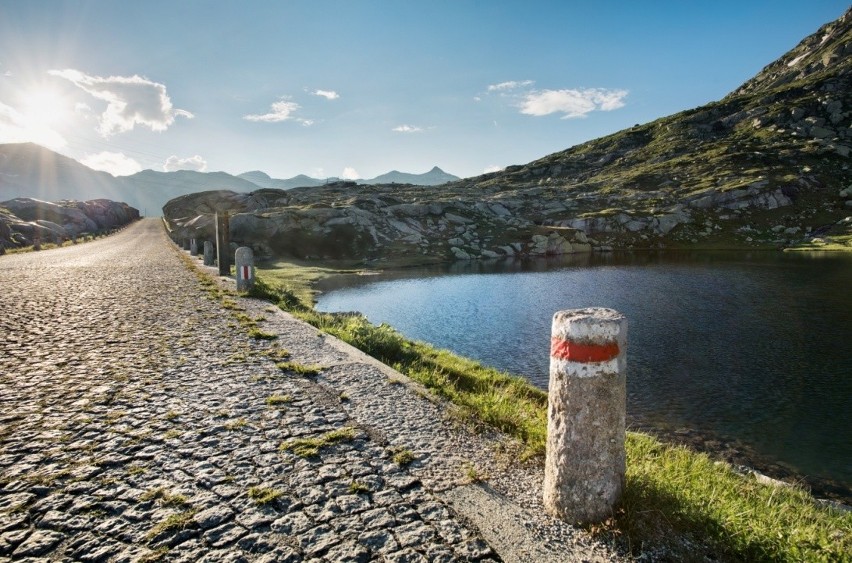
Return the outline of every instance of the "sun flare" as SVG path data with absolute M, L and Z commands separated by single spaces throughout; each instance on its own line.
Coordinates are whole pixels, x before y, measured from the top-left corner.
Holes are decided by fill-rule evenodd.
M 41 88 L 29 91 L 23 98 L 20 110 L 29 124 L 40 126 L 54 126 L 61 125 L 69 117 L 68 100 L 59 92 L 52 89 Z

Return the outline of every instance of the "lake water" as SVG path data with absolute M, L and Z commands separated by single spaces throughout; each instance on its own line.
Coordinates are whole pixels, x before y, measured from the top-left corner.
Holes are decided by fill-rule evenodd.
M 316 308 L 323 311 L 360 311 L 375 323 L 389 323 L 410 338 L 422 340 L 522 376 L 546 389 L 548 380 L 550 324 L 554 311 L 591 306 L 613 307 L 628 317 L 628 415 L 631 420 L 662 429 L 686 428 L 746 445 L 759 455 L 804 474 L 838 483 L 848 491 L 852 484 L 852 255 L 763 253 L 682 253 L 584 256 L 545 260 L 458 264 L 370 276 L 336 279 L 324 287 Z

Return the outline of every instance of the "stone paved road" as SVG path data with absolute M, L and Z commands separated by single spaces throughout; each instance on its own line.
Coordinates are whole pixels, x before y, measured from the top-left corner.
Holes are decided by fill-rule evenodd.
M 0 509 L 0 560 L 155 561 L 369 561 L 609 560 L 615 557 L 568 527 L 543 517 L 528 489 L 539 485 L 526 472 L 498 467 L 493 449 L 500 439 L 458 429 L 410 383 L 397 384 L 394 373 L 263 302 L 239 298 L 236 313 L 261 322 L 262 330 L 280 334 L 276 341 L 253 341 L 220 302 L 208 298 L 155 219 L 146 219 L 111 237 L 75 247 L 0 257 Z M 477 497 L 505 502 L 508 525 L 523 537 L 508 546 L 494 515 L 484 513 L 477 524 Z M 286 348 L 297 363 L 323 365 L 321 376 L 308 377 L 280 371 L 267 352 Z M 481 488 L 460 488 L 470 467 L 493 474 L 501 495 L 517 493 L 514 501 Z M 316 455 L 305 457 L 279 447 L 303 439 L 326 440 Z M 400 450 L 411 451 L 416 461 L 403 467 L 392 458 Z

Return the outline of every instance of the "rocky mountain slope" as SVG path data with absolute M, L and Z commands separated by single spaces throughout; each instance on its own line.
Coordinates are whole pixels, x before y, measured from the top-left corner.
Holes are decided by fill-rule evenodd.
M 324 259 L 420 261 L 554 254 L 621 248 L 777 248 L 806 243 L 818 246 L 827 235 L 852 240 L 852 172 L 849 165 L 852 141 L 852 9 L 813 34 L 724 99 L 555 153 L 530 163 L 431 189 L 402 185 L 359 185 L 345 182 L 303 190 L 261 190 L 246 194 L 220 191 L 188 195 L 168 202 L 163 211 L 179 236 L 210 236 L 211 212 L 228 209 L 233 214 L 231 235 L 236 242 L 251 245 L 262 254 Z
M 59 243 L 86 234 L 94 234 L 123 226 L 140 218 L 138 210 L 126 204 L 103 199 L 84 201 L 62 201 L 54 203 L 28 198 L 18 198 L 0 203 L 0 255 L 7 249 L 32 245 L 35 241 Z

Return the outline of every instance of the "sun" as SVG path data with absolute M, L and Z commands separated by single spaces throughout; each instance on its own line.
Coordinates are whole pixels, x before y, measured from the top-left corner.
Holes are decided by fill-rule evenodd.
M 20 110 L 28 123 L 35 126 L 43 126 L 54 127 L 63 124 L 68 118 L 69 114 L 68 101 L 65 96 L 56 90 L 45 88 L 38 88 L 26 92 L 22 99 Z

